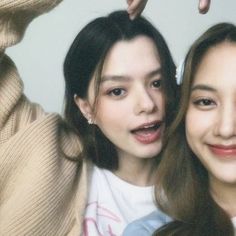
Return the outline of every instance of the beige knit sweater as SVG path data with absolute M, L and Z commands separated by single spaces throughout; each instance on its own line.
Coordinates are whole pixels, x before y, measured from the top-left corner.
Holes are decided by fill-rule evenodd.
M 65 124 L 59 115 L 45 113 L 38 105 L 34 104 L 27 100 L 23 93 L 23 84 L 13 62 L 4 54 L 5 48 L 17 43 L 21 40 L 27 26 L 33 18 L 40 14 L 49 10 L 59 3 L 61 0 L 0 0 L 0 236 L 17 236 L 36 235 L 34 236 L 80 235 L 83 215 L 87 196 L 87 180 L 88 164 L 84 161 L 77 159 L 81 149 L 79 139 L 73 132 L 69 131 Z

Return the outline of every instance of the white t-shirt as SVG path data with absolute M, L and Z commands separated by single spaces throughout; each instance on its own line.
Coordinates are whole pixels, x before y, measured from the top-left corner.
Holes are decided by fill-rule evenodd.
M 83 236 L 120 236 L 127 224 L 150 213 L 156 209 L 154 202 L 154 186 L 146 187 L 139 187 L 126 182 L 121 179 L 108 170 L 101 169 L 95 166 L 93 169 L 89 194 L 83 226 Z

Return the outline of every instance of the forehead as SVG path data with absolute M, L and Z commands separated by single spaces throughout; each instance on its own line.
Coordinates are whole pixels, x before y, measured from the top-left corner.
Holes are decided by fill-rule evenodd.
M 198 67 L 195 75 L 193 84 L 203 83 L 204 84 L 210 84 L 216 87 L 227 87 L 236 86 L 236 43 L 227 42 L 223 42 L 209 49 L 202 59 Z
M 103 75 L 112 74 L 128 74 L 133 75 L 145 73 L 147 71 L 155 69 L 160 66 L 160 59 L 158 51 L 152 39 L 151 39 L 146 36 L 138 36 L 131 40 L 125 40 L 117 42 L 110 50 L 107 55 L 104 62 L 102 73 Z

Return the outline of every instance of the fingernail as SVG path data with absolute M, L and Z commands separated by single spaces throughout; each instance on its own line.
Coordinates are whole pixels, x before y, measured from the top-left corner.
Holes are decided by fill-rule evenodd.
M 207 12 L 207 2 L 205 0 L 201 0 L 199 3 L 199 12 L 203 14 Z

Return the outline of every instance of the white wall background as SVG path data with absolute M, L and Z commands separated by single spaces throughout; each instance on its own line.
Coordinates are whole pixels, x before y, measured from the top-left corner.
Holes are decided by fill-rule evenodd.
M 27 31 L 23 41 L 19 44 L 7 50 L 7 52 L 13 59 L 17 65 L 25 84 L 25 93 L 31 100 L 41 104 L 47 111 L 57 112 L 61 113 L 63 108 L 64 86 L 62 68 L 63 61 L 70 44 L 80 29 L 91 20 L 97 17 L 107 14 L 111 11 L 126 8 L 126 0 L 89 0 L 85 1 L 79 0 L 65 0 L 55 9 L 49 13 L 42 16 L 33 21 Z M 216 23 L 224 21 L 231 22 L 236 24 L 236 0 L 212 0 L 211 8 L 207 15 L 199 15 L 197 8 L 198 0 L 149 0 L 148 4 L 143 14 L 160 30 L 166 39 L 177 64 L 184 56 L 191 43 L 204 31 L 210 26 Z

